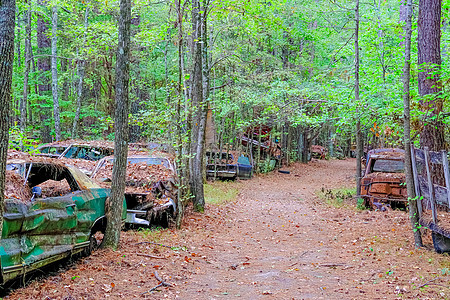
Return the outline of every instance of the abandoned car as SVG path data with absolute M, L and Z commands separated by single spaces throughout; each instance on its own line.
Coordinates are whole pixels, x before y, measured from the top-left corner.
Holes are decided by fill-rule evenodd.
M 368 152 L 365 172 L 361 182 L 361 196 L 364 200 L 364 204 L 368 207 L 377 208 L 383 210 L 388 206 L 395 208 L 405 208 L 407 204 L 407 192 L 405 183 L 404 164 L 404 150 L 393 148 L 388 149 L 375 149 Z
M 48 144 L 38 147 L 38 156 L 47 156 L 55 158 L 81 159 L 93 161 L 97 161 L 103 158 L 103 157 L 113 155 L 114 149 L 112 142 L 98 141 L 93 141 L 89 142 L 81 141 L 72 141 L 68 141 L 58 142 Z
M 111 190 L 102 188 L 92 181 L 83 173 L 76 168 L 59 162 L 52 162 L 48 159 L 35 157 L 34 159 L 12 159 L 7 161 L 5 196 L 5 210 L 3 214 L 3 229 L 0 244 L 1 268 L 1 283 L 5 282 L 56 261 L 70 256 L 77 253 L 89 254 L 100 245 L 106 228 L 105 207 Z
M 312 158 L 319 159 L 325 159 L 328 154 L 328 149 L 322 146 L 318 145 L 311 145 L 310 149 L 311 155 Z
M 128 156 L 127 163 L 125 197 L 128 209 L 126 223 L 141 226 L 150 226 L 157 225 L 167 227 L 171 218 L 175 215 L 178 190 L 178 184 L 175 165 L 167 157 L 154 157 L 146 154 Z M 91 178 L 98 182 L 101 186 L 108 187 L 111 185 L 113 161 L 115 157 L 109 156 L 99 161 L 92 174 Z
M 237 178 L 242 179 L 250 179 L 252 176 L 252 166 L 248 158 L 242 155 L 236 160 L 232 153 L 222 152 L 206 152 L 207 159 L 206 174 L 207 178 L 211 178 L 226 179 L 233 180 Z

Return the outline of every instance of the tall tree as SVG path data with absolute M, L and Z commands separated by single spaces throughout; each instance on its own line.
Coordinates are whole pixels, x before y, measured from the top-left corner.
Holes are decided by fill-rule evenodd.
M 205 124 L 206 122 L 206 110 L 204 102 L 203 87 L 203 78 L 202 39 L 203 30 L 202 14 L 205 15 L 207 11 L 201 11 L 200 0 L 194 0 L 192 3 L 192 33 L 191 48 L 193 67 L 191 85 L 191 96 L 193 110 L 192 115 L 191 140 L 190 155 L 191 153 L 190 165 L 190 187 L 193 198 L 194 209 L 198 211 L 203 211 L 205 202 L 204 196 L 202 170 L 202 166 Z
M 356 0 L 355 15 L 355 37 L 354 41 L 355 53 L 355 87 L 354 89 L 356 106 L 360 99 L 360 86 L 359 75 L 360 67 L 359 44 L 359 25 L 360 21 L 359 12 L 359 0 Z M 357 196 L 361 195 L 361 175 L 362 171 L 361 164 L 361 158 L 363 153 L 362 144 L 362 140 L 361 123 L 358 115 L 358 119 L 356 125 L 356 178 Z M 360 111 L 357 109 L 356 114 Z
M 404 139 L 405 161 L 405 173 L 407 189 L 407 194 L 409 201 L 409 209 L 410 219 L 413 229 L 415 244 L 416 247 L 422 247 L 422 239 L 420 230 L 417 227 L 419 223 L 418 209 L 414 186 L 414 182 L 412 170 L 411 151 L 411 126 L 410 122 L 411 118 L 410 113 L 410 76 L 411 54 L 412 11 L 412 0 L 407 0 L 406 5 L 401 4 L 400 8 L 406 6 L 406 15 L 405 17 L 406 23 L 404 27 L 405 35 L 405 40 L 403 44 L 405 45 L 405 59 L 403 73 L 403 97 L 404 111 L 403 115 L 404 125 Z
M 80 117 L 81 112 L 82 100 L 84 89 L 83 83 L 85 74 L 85 59 L 80 57 L 85 53 L 78 48 L 77 55 L 78 53 L 77 68 L 78 81 L 77 86 L 77 102 L 75 116 L 72 127 L 72 139 L 77 137 L 78 124 Z M 89 8 L 90 7 L 86 6 L 84 23 L 83 46 L 83 48 L 86 44 L 87 34 L 88 23 L 89 19 Z
M 4 196 L 6 163 L 8 146 L 9 124 L 9 116 L 10 110 L 12 77 L 14 54 L 14 37 L 15 15 L 15 9 L 16 7 L 15 0 L 2 0 L 0 3 L 0 237 L 2 232 L 3 224 Z
M 26 27 L 25 46 L 24 44 L 25 50 L 25 69 L 24 76 L 23 95 L 21 99 L 20 108 L 20 130 L 23 135 L 25 131 L 27 112 L 27 106 L 29 90 L 29 76 L 31 65 L 31 15 L 32 13 L 31 0 L 28 0 L 28 8 L 26 12 Z
M 50 86 L 50 79 L 48 75 L 51 68 L 50 65 L 50 55 L 51 40 L 48 34 L 48 29 L 49 25 L 48 21 L 44 19 L 45 15 L 39 13 L 37 23 L 37 42 L 39 51 L 38 54 L 38 69 L 40 73 L 40 81 L 38 87 L 40 99 L 40 111 L 39 115 L 41 124 L 40 125 L 41 142 L 51 142 L 51 139 L 49 123 L 49 111 L 47 103 L 47 98 L 51 89 Z M 47 4 L 47 0 L 38 0 L 38 5 L 45 7 Z
M 57 62 L 57 41 L 58 19 L 58 8 L 55 4 L 52 8 L 52 29 L 51 50 L 52 54 L 51 59 L 52 86 L 53 103 L 54 111 L 53 118 L 54 116 L 55 130 L 55 138 L 57 141 L 61 140 L 60 114 L 59 102 L 58 97 L 58 85 Z
M 443 107 L 443 100 L 440 94 L 442 88 L 440 82 L 439 72 L 441 64 L 441 55 L 440 42 L 441 32 L 440 28 L 441 14 L 441 0 L 419 0 L 418 30 L 418 62 L 420 69 L 418 76 L 418 81 L 419 95 L 425 98 L 421 101 L 422 109 L 428 114 L 420 136 L 420 143 L 422 147 L 428 146 L 430 150 L 438 151 L 446 149 L 444 134 L 444 126 L 439 115 L 442 111 Z
M 119 27 L 118 46 L 116 54 L 117 58 L 116 66 L 115 105 L 115 150 L 114 148 L 115 157 L 113 165 L 112 180 L 112 187 L 110 205 L 107 211 L 106 216 L 108 221 L 105 236 L 105 247 L 117 248 L 120 238 L 122 207 L 124 197 L 128 147 L 128 137 L 129 133 L 128 126 L 129 98 L 129 79 L 130 57 L 131 15 L 131 0 L 120 0 Z
M 179 177 L 179 184 L 177 196 L 177 209 L 176 226 L 179 230 L 181 228 L 184 212 L 184 206 L 183 199 L 185 192 L 186 171 L 183 167 L 183 163 L 187 159 L 183 156 L 183 152 L 182 113 L 182 101 L 184 97 L 183 80 L 182 75 L 183 71 L 183 44 L 184 40 L 183 31 L 183 13 L 181 4 L 181 0 L 175 0 L 176 14 L 176 26 L 178 29 L 178 81 L 177 90 L 176 119 L 177 155 L 177 173 Z

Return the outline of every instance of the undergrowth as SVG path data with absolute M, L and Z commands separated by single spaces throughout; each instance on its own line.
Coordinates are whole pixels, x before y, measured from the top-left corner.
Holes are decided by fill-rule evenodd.
M 137 230 L 137 234 L 141 236 L 142 238 L 146 240 L 150 240 L 156 242 L 160 241 L 161 237 L 161 236 L 165 230 L 164 228 L 160 227 L 142 228 L 142 227 Z
M 208 183 L 204 185 L 204 191 L 205 199 L 206 203 L 211 204 L 218 205 L 223 204 L 229 202 L 235 201 L 239 193 L 239 183 L 235 182 L 217 181 L 216 182 Z
M 328 204 L 334 207 L 341 207 L 348 203 L 348 201 L 352 199 L 356 192 L 357 191 L 353 188 L 348 188 L 328 189 L 322 188 L 322 190 L 318 192 L 317 193 L 318 197 L 323 200 Z

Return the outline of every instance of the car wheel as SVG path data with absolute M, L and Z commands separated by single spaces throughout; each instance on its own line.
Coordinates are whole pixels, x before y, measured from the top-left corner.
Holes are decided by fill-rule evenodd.
M 450 253 L 450 238 L 448 238 L 438 233 L 434 232 L 432 232 L 432 238 L 434 247 L 436 252 L 440 254 L 445 253 Z
M 97 250 L 102 244 L 104 236 L 104 233 L 100 231 L 97 231 L 93 233 L 92 232 L 89 238 L 89 244 L 87 248 L 85 250 L 85 255 L 87 256 L 91 255 L 92 252 Z
M 373 208 L 373 204 L 370 198 L 368 197 L 362 197 L 363 199 L 363 204 L 366 208 L 370 209 Z

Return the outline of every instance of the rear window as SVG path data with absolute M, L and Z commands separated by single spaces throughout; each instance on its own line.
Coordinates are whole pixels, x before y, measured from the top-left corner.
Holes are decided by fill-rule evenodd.
M 372 168 L 372 172 L 394 173 L 403 173 L 404 171 L 404 163 L 403 161 L 395 160 L 377 159 L 373 164 Z

